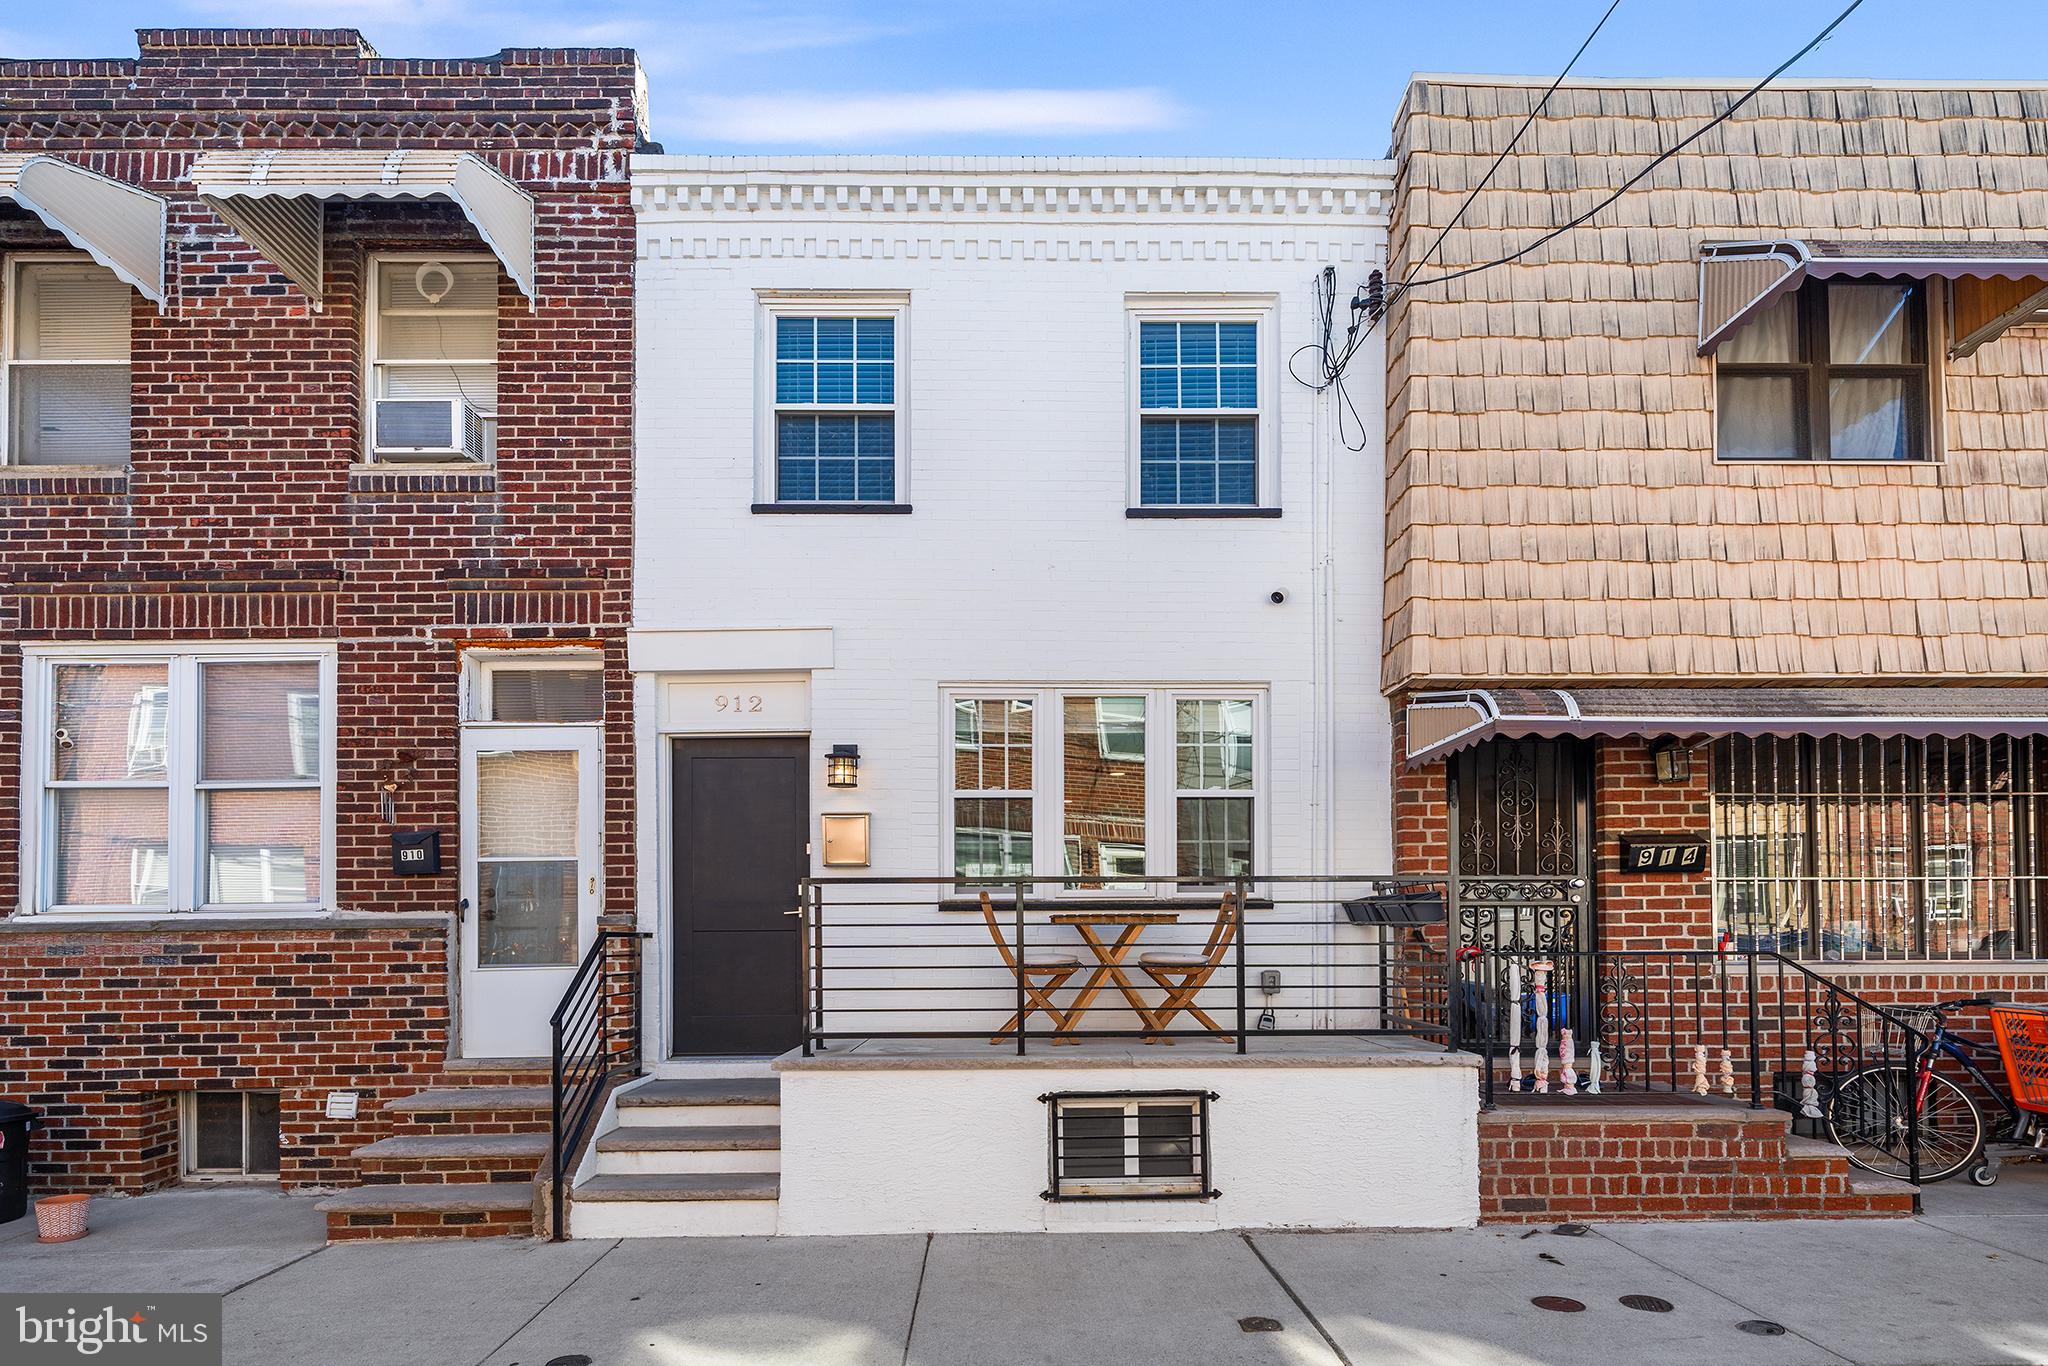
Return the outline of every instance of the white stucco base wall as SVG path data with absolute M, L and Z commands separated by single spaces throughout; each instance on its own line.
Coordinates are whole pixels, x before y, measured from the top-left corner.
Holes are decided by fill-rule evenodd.
M 1418 1048 L 1364 1056 L 1278 1056 L 1178 1061 L 1122 1058 L 884 1059 L 786 1057 L 775 1064 L 781 1077 L 781 1178 L 778 1229 L 783 1235 L 1064 1230 L 1089 1232 L 1239 1228 L 1435 1228 L 1473 1226 L 1479 1214 L 1475 1059 Z M 1220 1195 L 1208 1201 L 1046 1202 L 1048 1126 L 1042 1095 L 1050 1093 L 1209 1090 L 1212 1181 Z

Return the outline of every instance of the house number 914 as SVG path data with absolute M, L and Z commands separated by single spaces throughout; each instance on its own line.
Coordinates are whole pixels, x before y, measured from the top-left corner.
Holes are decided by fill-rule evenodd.
M 764 700 L 761 694 L 719 694 L 715 696 L 715 707 L 718 712 L 731 714 L 746 713 L 761 713 L 764 708 Z

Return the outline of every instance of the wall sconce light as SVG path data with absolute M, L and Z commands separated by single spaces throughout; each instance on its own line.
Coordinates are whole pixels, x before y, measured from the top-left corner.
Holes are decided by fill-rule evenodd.
M 1651 751 L 1656 781 L 1661 784 L 1679 784 L 1690 781 L 1690 749 L 1679 740 L 1666 740 L 1654 745 Z
M 834 788 L 855 788 L 858 784 L 859 751 L 857 745 L 839 744 L 833 746 L 827 756 L 827 786 Z

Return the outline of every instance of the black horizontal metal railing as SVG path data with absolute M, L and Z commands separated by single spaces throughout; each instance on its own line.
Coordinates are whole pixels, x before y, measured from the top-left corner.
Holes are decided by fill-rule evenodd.
M 979 1040 L 1025 1053 L 1035 1046 L 1092 1039 L 1207 1039 L 1247 1052 L 1261 1039 L 1313 1036 L 1416 1036 L 1448 1044 L 1449 963 L 1442 950 L 1442 883 L 1393 877 L 1324 874 L 1233 878 L 1155 877 L 1113 879 L 1067 876 L 1002 879 L 849 877 L 806 879 L 801 886 L 804 1051 L 807 1055 L 841 1041 L 878 1039 Z M 1415 926 L 1355 924 L 1344 903 L 1378 904 L 1430 902 L 1438 919 L 1431 937 Z M 1215 940 L 1225 896 L 1245 911 Z M 1178 963 L 1145 963 L 1144 954 L 1182 954 Z M 1077 914 L 1105 917 L 1098 925 L 1072 923 Z M 981 906 L 986 892 L 994 915 L 993 932 Z
M 565 1222 L 568 1164 L 601 1109 L 607 1085 L 615 1073 L 640 1073 L 642 1053 L 641 992 L 627 982 L 628 1006 L 616 1005 L 608 965 L 614 945 L 646 939 L 644 932 L 601 929 L 550 1018 L 552 1046 L 551 1085 L 551 1239 L 561 1242 L 566 1236 Z
M 1627 1092 L 1707 1095 L 1742 1101 L 1751 1108 L 1789 1109 L 1815 1136 L 1832 1137 L 1829 1111 L 1836 1089 L 1854 1072 L 1893 1068 L 1911 1078 L 1926 1055 L 1927 1036 L 1893 1009 L 1880 1006 L 1794 960 L 1772 952 L 1671 949 L 1568 951 L 1464 947 L 1455 954 L 1452 1024 L 1456 1046 L 1482 1055 L 1482 1104 L 1492 1109 L 1505 1091 L 1524 1099 L 1537 1093 L 1563 1100 Z M 1909 1084 L 1878 1087 L 1874 1093 L 1899 1107 L 1862 1135 L 1916 1187 L 1921 1175 L 1917 1087 Z

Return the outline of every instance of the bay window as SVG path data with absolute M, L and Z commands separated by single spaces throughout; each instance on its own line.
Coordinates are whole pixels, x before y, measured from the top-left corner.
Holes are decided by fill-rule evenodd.
M 35 789 L 24 807 L 33 909 L 180 911 L 243 908 L 313 908 L 327 902 L 333 826 L 333 657 L 331 651 L 287 646 L 267 653 L 241 645 L 190 649 L 28 652 L 31 707 L 28 743 Z
M 1251 873 L 1259 840 L 1258 697 L 1193 689 L 1096 689 L 1077 687 L 958 692 L 947 696 L 953 749 L 948 810 L 954 876 L 994 882 L 1017 877 L 1059 878 L 1072 893 L 1143 893 L 1154 878 L 1179 877 L 1223 880 Z

